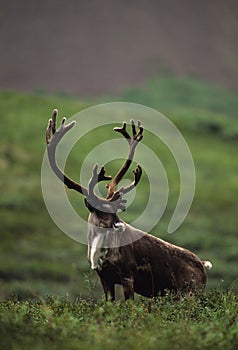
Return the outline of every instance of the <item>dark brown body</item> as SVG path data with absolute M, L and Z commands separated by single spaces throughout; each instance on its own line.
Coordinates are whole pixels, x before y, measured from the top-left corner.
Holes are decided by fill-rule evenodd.
M 123 286 L 125 299 L 134 298 L 134 292 L 146 297 L 153 297 L 159 294 L 164 294 L 165 290 L 171 290 L 177 292 L 190 292 L 202 289 L 206 286 L 206 273 L 204 263 L 194 254 L 188 250 L 181 248 L 148 234 L 136 229 L 129 225 L 123 222 L 125 228 L 124 232 L 117 234 L 120 238 L 123 244 L 125 241 L 123 235 L 131 238 L 132 243 L 111 249 L 99 248 L 101 253 L 100 259 L 100 265 L 95 268 L 100 278 L 107 299 L 115 300 L 115 293 L 114 289 L 116 283 Z M 89 261 L 90 259 L 90 248 L 89 246 Z

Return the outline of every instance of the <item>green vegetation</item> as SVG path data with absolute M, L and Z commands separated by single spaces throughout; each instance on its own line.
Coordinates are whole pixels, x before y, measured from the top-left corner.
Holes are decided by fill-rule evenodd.
M 127 348 L 134 349 L 193 349 L 197 350 L 204 349 L 208 350 L 219 349 L 236 350 L 238 345 L 238 295 L 230 292 L 211 291 L 207 295 L 203 294 L 187 298 L 176 298 L 169 294 L 163 298 L 159 297 L 153 300 L 145 299 L 140 299 L 134 302 L 123 303 L 118 301 L 114 303 L 106 303 L 100 300 L 96 303 L 90 300 L 80 299 L 71 302 L 66 298 L 56 298 L 50 297 L 36 301 L 19 302 L 14 298 L 0 302 L 0 349 L 59 349 L 59 348 L 72 350 L 81 349 L 123 349 Z
M 72 299 L 78 296 L 86 298 L 89 294 L 87 280 L 94 286 L 90 293 L 96 298 L 101 298 L 102 290 L 95 274 L 90 272 L 87 260 L 87 247 L 72 240 L 62 233 L 52 221 L 47 211 L 42 197 L 40 181 L 41 163 L 45 148 L 44 136 L 46 124 L 53 108 L 57 107 L 62 115 L 70 116 L 93 104 L 107 101 L 80 101 L 68 97 L 46 96 L 38 94 L 25 94 L 2 91 L 0 95 L 1 142 L 0 147 L 1 196 L 0 201 L 1 237 L 0 254 L 0 295 L 6 298 L 12 291 L 21 298 L 43 296 L 47 294 L 64 295 L 68 292 Z M 236 96 L 230 92 L 203 83 L 193 78 L 180 79 L 162 78 L 148 82 L 144 89 L 133 89 L 125 93 L 119 100 L 143 103 L 162 112 L 172 120 L 184 136 L 192 152 L 196 169 L 196 192 L 193 204 L 186 220 L 176 233 L 171 235 L 167 234 L 167 227 L 179 194 L 179 178 L 176 166 L 171 155 L 166 148 L 147 133 L 142 141 L 154 150 L 160 158 L 166 170 L 170 185 L 170 194 L 167 209 L 159 223 L 152 233 L 164 239 L 192 250 L 202 258 L 212 260 L 213 268 L 209 273 L 208 289 L 223 286 L 225 290 L 231 286 L 236 287 L 238 254 L 237 239 L 237 196 L 238 184 L 237 179 L 238 169 L 237 154 L 238 122 L 236 115 L 238 109 Z M 112 137 L 112 127 L 107 127 L 101 132 L 97 129 L 82 138 L 78 146 L 74 148 L 67 164 L 67 174 L 78 180 L 80 166 L 87 152 L 100 142 Z M 122 217 L 129 222 L 141 212 L 148 186 L 147 178 L 145 174 L 137 190 L 136 198 Z M 81 196 L 75 193 L 68 192 L 73 205 L 78 212 L 86 219 L 87 215 Z M 107 164 L 108 173 L 113 175 L 115 164 Z
M 194 159 L 196 170 L 196 191 L 194 201 L 187 219 L 175 234 L 168 235 L 167 227 L 179 194 L 179 179 L 177 169 L 172 157 L 164 145 L 158 143 L 148 132 L 142 141 L 157 154 L 166 170 L 170 186 L 170 194 L 166 212 L 152 233 L 164 239 L 192 250 L 202 258 L 212 261 L 213 269 L 208 272 L 207 293 L 187 298 L 176 298 L 169 294 L 163 298 L 159 297 L 154 300 L 139 298 L 134 302 L 104 303 L 100 284 L 94 272 L 90 270 L 87 260 L 87 247 L 72 240 L 59 230 L 49 216 L 42 197 L 40 181 L 41 165 L 45 147 L 44 133 L 47 122 L 53 108 L 57 107 L 62 115 L 70 116 L 91 105 L 111 100 L 106 98 L 99 101 L 80 101 L 67 97 L 23 94 L 14 92 L 0 92 L 0 170 L 1 174 L 0 183 L 1 194 L 0 201 L 1 242 L 0 249 L 0 349 L 111 349 L 128 347 L 132 349 L 236 349 L 238 345 L 237 317 L 238 313 L 237 280 L 238 247 L 237 238 L 237 221 L 238 165 L 237 158 L 238 124 L 237 116 L 238 104 L 237 97 L 230 92 L 201 82 L 193 78 L 175 79 L 168 77 L 148 82 L 144 89 L 131 89 L 118 99 L 147 105 L 160 111 L 172 120 L 186 139 Z M 112 127 L 105 127 L 102 132 L 98 129 L 84 136 L 73 150 L 66 165 L 67 173 L 75 179 L 79 179 L 79 170 L 85 156 L 97 144 L 111 137 Z M 129 210 L 121 215 L 127 221 L 132 221 L 143 208 L 148 188 L 148 180 L 145 173 Z M 82 199 L 78 194 L 69 192 L 69 197 L 74 208 L 86 219 L 87 213 Z M 116 163 L 107 164 L 108 173 L 113 175 Z M 122 298 L 121 288 L 116 293 Z

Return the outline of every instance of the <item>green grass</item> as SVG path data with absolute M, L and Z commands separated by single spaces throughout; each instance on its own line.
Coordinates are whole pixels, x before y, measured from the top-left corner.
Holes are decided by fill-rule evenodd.
M 0 348 L 5 349 L 57 349 L 61 348 L 70 350 L 83 349 L 123 349 L 127 348 L 134 349 L 193 349 L 197 350 L 204 349 L 208 350 L 219 349 L 235 350 L 238 345 L 238 296 L 232 292 L 209 291 L 211 292 L 187 298 L 176 298 L 171 294 L 151 300 L 141 298 L 134 302 L 123 302 L 107 303 L 100 300 L 96 303 L 90 300 L 78 299 L 73 302 L 66 298 L 49 297 L 38 301 L 31 301 L 19 302 L 14 296 L 10 299 L 0 302 Z
M 57 107 L 62 115 L 70 116 L 95 103 L 113 100 L 108 98 L 100 101 L 86 100 L 82 101 L 67 97 L 49 96 L 4 91 L 0 93 L 0 173 L 0 188 L 1 192 L 0 205 L 1 238 L 0 251 L 0 297 L 7 297 L 13 292 L 21 298 L 43 296 L 49 294 L 62 295 L 69 292 L 70 298 L 91 296 L 97 299 L 101 297 L 102 290 L 96 276 L 90 272 L 87 260 L 87 247 L 72 240 L 60 231 L 52 221 L 47 211 L 42 197 L 40 181 L 41 163 L 45 148 L 45 128 L 53 108 Z M 195 162 L 196 172 L 196 193 L 189 215 L 176 234 L 170 235 L 166 232 L 179 192 L 179 180 L 176 165 L 167 149 L 161 144 L 155 143 L 148 133 L 142 141 L 154 150 L 160 158 L 167 172 L 171 190 L 167 209 L 159 224 L 154 228 L 152 233 L 164 239 L 192 250 L 202 258 L 211 260 L 214 268 L 209 272 L 208 289 L 222 286 L 226 289 L 233 285 L 236 289 L 238 255 L 237 230 L 237 194 L 238 186 L 237 137 L 238 133 L 237 106 L 237 98 L 233 93 L 201 82 L 193 78 L 176 79 L 169 77 L 151 81 L 142 89 L 133 89 L 124 93 L 118 100 L 143 103 L 150 107 L 158 109 L 170 118 L 183 134 L 191 150 Z M 67 163 L 67 173 L 78 180 L 80 167 L 87 152 L 98 143 L 111 137 L 112 131 L 109 126 L 99 133 L 97 129 L 85 136 L 73 150 Z M 137 189 L 136 199 L 122 217 L 129 222 L 134 219 L 145 203 L 148 183 L 145 175 Z M 76 193 L 68 193 L 73 206 L 85 219 L 87 215 L 82 198 Z M 108 164 L 108 173 L 113 173 L 116 163 Z M 88 279 L 94 288 L 88 288 Z

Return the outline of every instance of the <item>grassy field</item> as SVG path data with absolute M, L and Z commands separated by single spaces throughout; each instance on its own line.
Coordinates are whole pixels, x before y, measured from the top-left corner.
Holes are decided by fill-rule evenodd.
M 2 348 L 32 348 L 33 344 L 35 349 L 46 348 L 56 349 L 62 344 L 68 344 L 67 340 L 71 338 L 72 344 L 68 347 L 73 349 L 84 348 L 124 348 L 125 344 L 133 348 L 155 348 L 159 342 L 161 349 L 194 348 L 219 349 L 235 349 L 237 345 L 237 331 L 235 327 L 237 308 L 237 267 L 238 261 L 237 216 L 238 171 L 237 152 L 238 141 L 237 96 L 220 88 L 206 84 L 194 78 L 175 79 L 168 77 L 150 81 L 143 89 L 132 89 L 116 99 L 86 100 L 81 101 L 67 96 L 47 96 L 39 94 L 27 94 L 5 91 L 0 92 L 0 174 L 0 186 L 1 190 L 0 205 L 1 238 L 0 255 L 1 341 L 9 345 Z M 171 166 L 171 156 L 165 147 L 157 147 L 149 137 L 144 137 L 143 142 L 154 150 L 160 158 L 167 172 L 171 190 L 166 212 L 152 233 L 164 239 L 192 250 L 202 258 L 212 261 L 214 267 L 208 274 L 207 294 L 190 300 L 175 301 L 171 296 L 153 301 L 138 299 L 135 303 L 106 305 L 101 301 L 102 291 L 99 281 L 89 267 L 87 260 L 87 247 L 72 240 L 59 230 L 48 214 L 42 196 L 40 180 L 42 158 L 45 150 L 45 128 L 53 108 L 57 107 L 63 115 L 70 116 L 91 105 L 114 100 L 136 102 L 155 108 L 171 119 L 185 137 L 193 156 L 196 169 L 196 191 L 193 204 L 186 220 L 175 234 L 167 234 L 167 228 L 179 191 L 179 179 L 176 175 L 175 166 Z M 90 133 L 79 146 L 84 152 L 74 149 L 67 165 L 68 174 L 78 180 L 80 166 L 85 156 L 94 144 L 111 137 L 111 128 L 107 128 L 98 140 L 95 133 Z M 146 177 L 142 177 L 134 202 L 122 217 L 130 222 L 141 209 L 147 184 Z M 81 197 L 69 192 L 71 203 L 83 217 L 88 216 Z
M 100 300 L 96 304 L 90 300 L 78 299 L 72 302 L 64 298 L 49 298 L 37 302 L 33 301 L 20 302 L 13 298 L 9 300 L 0 302 L 0 348 L 5 349 L 60 349 L 116 349 L 174 349 L 204 349 L 209 350 L 218 349 L 236 350 L 238 345 L 238 296 L 230 292 L 213 291 L 205 295 L 200 295 L 185 299 L 177 299 L 170 295 L 152 300 L 142 299 L 132 302 L 120 303 L 122 302 L 108 303 Z

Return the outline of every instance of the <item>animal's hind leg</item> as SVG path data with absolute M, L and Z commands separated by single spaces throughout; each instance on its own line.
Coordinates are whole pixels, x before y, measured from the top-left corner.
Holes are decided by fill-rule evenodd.
M 125 300 L 131 299 L 134 300 L 134 281 L 133 277 L 123 277 L 121 280 L 121 281 L 123 288 Z
M 113 282 L 110 282 L 106 281 L 102 278 L 100 278 L 101 282 L 102 285 L 104 290 L 106 301 L 115 301 L 115 286 Z

